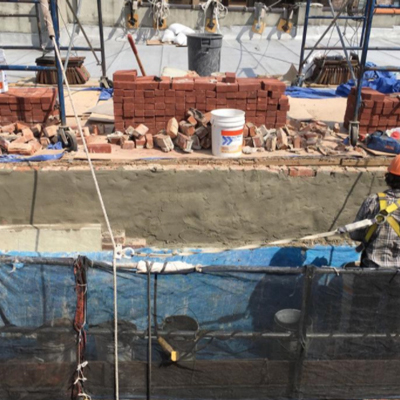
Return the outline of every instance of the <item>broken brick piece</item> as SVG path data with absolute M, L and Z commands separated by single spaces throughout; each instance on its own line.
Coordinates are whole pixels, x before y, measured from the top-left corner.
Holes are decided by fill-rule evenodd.
M 176 138 L 178 134 L 179 129 L 179 125 L 177 120 L 175 119 L 177 118 L 171 118 L 168 122 L 166 132 L 172 139 Z
M 138 149 L 143 149 L 146 144 L 146 136 L 144 135 L 137 137 L 134 138 L 137 150 Z
M 174 145 L 171 139 L 168 135 L 160 134 L 158 134 L 153 137 L 153 138 L 156 145 L 158 147 L 163 151 L 166 152 L 172 151 L 174 149 Z
M 183 134 L 187 135 L 188 136 L 192 136 L 195 132 L 195 128 L 192 124 L 188 123 L 185 121 L 181 121 L 179 124 L 179 128 Z
M 15 129 L 15 124 L 11 124 L 7 125 L 1 127 L 1 132 L 6 133 L 14 133 Z
M 15 141 L 9 144 L 7 149 L 9 154 L 31 155 L 36 151 L 34 149 L 31 143 L 15 143 Z
M 197 120 L 193 117 L 195 116 L 190 115 L 192 116 L 190 116 L 187 118 L 187 122 L 194 126 L 198 125 L 197 124 Z
M 192 146 L 193 142 L 191 138 L 179 132 L 177 137 L 176 140 L 176 145 L 185 152 L 190 153 L 192 152 Z
M 57 135 L 58 133 L 58 126 L 54 125 L 49 125 L 51 126 L 46 126 L 43 130 L 44 133 L 46 137 L 51 138 Z
M 153 149 L 154 147 L 153 135 L 148 133 L 145 135 L 146 141 L 146 146 L 145 144 L 146 149 Z
M 130 140 L 125 140 L 122 144 L 122 149 L 127 150 L 131 150 L 135 149 L 136 146 L 134 141 Z

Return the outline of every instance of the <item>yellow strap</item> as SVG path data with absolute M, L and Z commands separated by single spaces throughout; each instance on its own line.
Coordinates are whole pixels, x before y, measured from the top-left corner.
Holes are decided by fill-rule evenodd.
M 366 243 L 369 242 L 370 239 L 377 229 L 378 225 L 377 224 L 373 224 L 368 230 L 366 235 L 364 239 L 364 240 Z
M 395 211 L 400 207 L 400 200 L 397 200 L 399 201 L 393 203 L 387 207 L 386 206 L 385 210 L 387 214 L 388 215 L 392 214 Z
M 380 211 L 382 211 L 386 209 L 387 208 L 387 204 L 386 195 L 385 193 L 378 193 L 379 202 L 380 206 Z
M 387 221 L 391 226 L 400 238 L 400 226 L 394 218 L 389 216 L 400 207 L 400 200 L 391 204 L 391 205 L 387 206 L 386 194 L 381 192 L 382 193 L 378 193 L 379 202 L 380 206 L 380 212 L 384 212 L 384 214 L 388 216 Z M 365 237 L 365 242 L 369 242 L 373 234 L 376 232 L 378 225 L 374 224 L 369 228 Z
M 400 227 L 399 223 L 395 220 L 393 216 L 388 216 L 387 219 L 387 221 L 398 236 L 400 237 Z
M 386 194 L 382 192 L 381 192 L 377 194 L 379 199 L 380 209 L 380 211 L 382 211 L 386 209 L 387 205 Z M 364 242 L 369 242 L 370 239 L 377 229 L 378 225 L 377 224 L 373 224 L 368 230 L 364 239 L 366 241 Z

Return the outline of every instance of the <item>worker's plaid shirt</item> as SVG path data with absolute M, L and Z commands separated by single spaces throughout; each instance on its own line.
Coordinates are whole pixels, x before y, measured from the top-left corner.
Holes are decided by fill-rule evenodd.
M 379 226 L 367 244 L 365 244 L 365 249 L 362 254 L 361 261 L 363 267 L 400 267 L 400 238 L 388 223 L 384 223 Z M 379 213 L 380 209 L 379 201 L 377 193 L 366 198 L 356 216 L 356 221 L 373 218 Z M 400 190 L 393 190 L 391 189 L 384 192 L 387 196 L 387 206 L 400 198 Z M 351 232 L 350 237 L 356 241 L 363 241 L 369 228 Z M 390 214 L 395 218 L 397 222 L 400 222 L 400 208 Z

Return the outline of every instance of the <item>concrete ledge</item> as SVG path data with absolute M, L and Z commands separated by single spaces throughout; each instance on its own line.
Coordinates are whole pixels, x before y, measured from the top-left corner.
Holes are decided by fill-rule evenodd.
M 10 250 L 44 252 L 67 252 L 102 251 L 102 233 L 100 224 L 70 224 L 66 225 L 62 224 L 41 224 L 39 225 L 6 225 L 0 226 L 0 245 L 1 249 L 6 251 Z

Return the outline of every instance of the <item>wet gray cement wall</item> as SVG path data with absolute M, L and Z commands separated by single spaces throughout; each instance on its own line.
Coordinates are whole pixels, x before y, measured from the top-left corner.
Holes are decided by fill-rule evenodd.
M 277 239 L 330 230 L 334 226 L 351 222 L 365 196 L 384 188 L 384 170 L 372 172 L 364 170 L 339 171 L 319 170 L 315 177 L 290 177 L 285 173 L 266 169 L 246 170 L 165 170 L 154 172 L 147 170 L 98 170 L 97 175 L 113 228 L 125 228 L 127 237 L 145 237 L 150 245 L 239 245 L 247 242 Z M 104 223 L 104 221 L 89 170 L 71 170 L 65 171 L 20 171 L 0 170 L 0 224 Z

